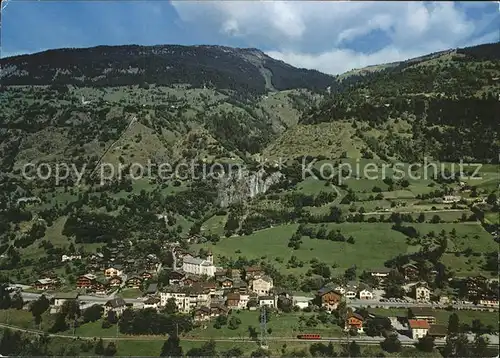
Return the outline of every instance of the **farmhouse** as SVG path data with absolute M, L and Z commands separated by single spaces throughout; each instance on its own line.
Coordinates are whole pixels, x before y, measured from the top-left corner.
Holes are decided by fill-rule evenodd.
M 411 337 L 416 340 L 422 338 L 426 336 L 428 332 L 430 327 L 429 323 L 425 320 L 414 319 L 410 319 L 409 321 L 409 325 L 411 334 Z
M 57 307 L 61 307 L 64 303 L 65 302 L 71 300 L 78 300 L 78 293 L 58 293 L 54 295 L 54 306 Z
M 334 290 L 334 289 L 326 287 L 324 287 L 318 291 L 316 297 L 316 299 L 322 307 L 326 308 L 329 312 L 330 311 L 337 309 L 339 302 L 341 301 L 342 295 Z
M 104 315 L 108 315 L 108 312 L 113 311 L 115 312 L 117 316 L 120 316 L 126 308 L 126 304 L 123 298 L 119 297 L 115 298 L 107 301 L 105 305 L 104 306 Z
M 88 288 L 92 287 L 93 284 L 96 279 L 96 276 L 92 274 L 86 274 L 81 276 L 80 275 L 77 279 L 76 286 L 78 288 Z
M 363 332 L 363 322 L 364 320 L 362 316 L 356 313 L 354 313 L 350 312 L 347 319 L 345 323 L 345 328 L 343 328 L 347 331 L 354 329 L 359 333 Z
M 104 274 L 106 278 L 110 278 L 116 276 L 121 276 L 123 273 L 123 269 L 121 265 L 116 265 L 108 267 L 104 270 Z
M 441 325 L 433 324 L 432 326 L 431 324 L 427 334 L 427 335 L 436 339 L 445 339 L 447 335 L 447 326 L 443 325 Z
M 436 321 L 435 314 L 432 309 L 421 307 L 415 307 L 411 308 L 411 311 L 415 320 L 424 320 L 428 322 L 430 324 L 435 324 Z

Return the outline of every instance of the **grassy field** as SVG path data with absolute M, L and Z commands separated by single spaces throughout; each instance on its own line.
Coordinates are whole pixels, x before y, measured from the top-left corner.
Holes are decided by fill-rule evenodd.
M 267 328 L 271 330 L 269 337 L 294 337 L 301 333 L 308 332 L 315 332 L 324 336 L 338 336 L 342 333 L 340 327 L 331 324 L 324 325 L 318 321 L 318 325 L 313 327 L 307 327 L 306 321 L 317 314 L 312 313 L 297 313 L 293 312 L 287 314 L 271 315 L 267 324 Z M 248 327 L 254 327 L 259 333 L 260 317 L 260 311 L 252 311 L 245 310 L 233 312 L 230 317 L 234 316 L 240 319 L 241 323 L 236 330 L 232 330 L 226 325 L 219 329 L 213 327 L 213 321 L 205 324 L 206 328 L 201 327 L 189 333 L 189 336 L 207 338 L 207 339 L 214 338 L 228 337 L 237 338 L 250 338 Z
M 338 229 L 346 236 L 352 235 L 355 239 L 355 245 L 344 242 L 334 242 L 323 240 L 312 239 L 304 237 L 303 242 L 297 251 L 287 247 L 290 238 L 298 228 L 297 224 L 279 226 L 257 232 L 247 236 L 223 238 L 215 245 L 211 244 L 195 245 L 196 249 L 209 246 L 216 255 L 236 258 L 243 255 L 249 259 L 258 258 L 270 260 L 285 273 L 304 273 L 309 267 L 308 263 L 311 259 L 315 258 L 330 265 L 335 264 L 339 266 L 339 272 L 356 264 L 359 270 L 381 267 L 385 261 L 401 253 L 405 253 L 408 247 L 404 235 L 391 229 L 392 224 L 384 223 L 365 224 L 355 223 L 345 223 L 341 224 L 328 224 L 327 229 Z M 286 263 L 293 255 L 306 263 L 303 268 L 286 269 Z M 278 263 L 276 259 L 283 261 Z M 384 246 L 384 250 L 379 249 Z

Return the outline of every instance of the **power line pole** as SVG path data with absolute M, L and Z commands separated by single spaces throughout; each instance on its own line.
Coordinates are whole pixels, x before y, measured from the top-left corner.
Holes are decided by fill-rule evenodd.
M 260 324 L 261 332 L 261 338 L 260 347 L 266 349 L 268 348 L 266 339 L 267 327 L 267 318 L 266 316 L 267 306 L 263 306 L 261 309 L 261 326 Z

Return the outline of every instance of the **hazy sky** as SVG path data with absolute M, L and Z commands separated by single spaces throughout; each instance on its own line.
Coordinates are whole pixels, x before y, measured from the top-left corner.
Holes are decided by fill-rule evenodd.
M 83 1 L 73 0 L 45 1 L 11 0 L 2 14 L 2 57 L 23 53 L 35 52 L 53 48 L 124 44 L 212 44 L 242 47 L 256 47 L 277 58 L 299 67 L 312 68 L 334 74 L 373 64 L 402 60 L 432 52 L 475 44 L 500 41 L 500 14 L 497 2 L 361 2 L 295 1 L 289 2 L 267 1 L 147 1 L 143 0 L 101 1 Z

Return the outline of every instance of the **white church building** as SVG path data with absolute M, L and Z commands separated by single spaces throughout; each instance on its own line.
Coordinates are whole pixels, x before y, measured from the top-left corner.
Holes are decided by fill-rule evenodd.
M 213 263 L 213 256 L 210 252 L 206 259 L 203 259 L 198 257 L 194 257 L 188 254 L 183 256 L 182 260 L 183 262 L 182 266 L 182 270 L 187 273 L 198 275 L 206 275 L 210 277 L 215 276 L 216 268 Z

